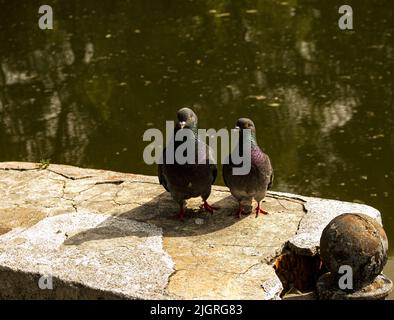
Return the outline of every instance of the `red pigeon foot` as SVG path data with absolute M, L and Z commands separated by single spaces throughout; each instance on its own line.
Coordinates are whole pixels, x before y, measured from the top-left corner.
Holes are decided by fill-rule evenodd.
M 236 211 L 235 216 L 236 218 L 241 219 L 242 217 L 242 215 L 247 215 L 247 214 L 242 207 L 238 207 L 240 208 Z
M 214 210 L 218 210 L 220 208 L 209 205 L 205 200 L 203 204 L 201 207 L 201 208 L 205 208 L 204 209 L 212 214 L 213 214 Z
M 178 214 L 176 214 L 174 218 L 179 220 L 183 222 L 184 222 L 185 212 L 183 206 L 181 206 Z
M 261 213 L 265 215 L 266 215 L 269 213 L 261 208 L 260 209 L 260 205 L 258 205 L 256 209 L 256 219 L 259 215 L 259 213 Z

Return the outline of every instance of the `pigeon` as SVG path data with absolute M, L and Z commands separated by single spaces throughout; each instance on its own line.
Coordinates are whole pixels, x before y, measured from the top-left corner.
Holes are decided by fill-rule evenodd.
M 257 144 L 256 135 L 256 130 L 253 121 L 247 118 L 241 118 L 237 121 L 235 129 L 240 130 L 239 145 L 239 152 L 237 147 L 235 151 L 241 155 L 247 150 L 243 150 L 243 146 L 242 142 L 244 129 L 250 129 L 251 138 L 251 168 L 249 173 L 245 175 L 234 175 L 232 169 L 237 166 L 232 162 L 230 154 L 228 164 L 223 164 L 223 178 L 226 186 L 229 187 L 231 194 L 239 201 L 239 207 L 236 215 L 239 219 L 245 213 L 243 205 L 251 206 L 253 198 L 257 201 L 256 218 L 258 217 L 259 213 L 267 214 L 269 213 L 261 208 L 260 203 L 265 197 L 267 190 L 271 188 L 273 182 L 274 176 L 269 156 L 262 151 Z
M 195 149 L 195 159 L 194 163 L 179 164 L 174 154 L 174 164 L 166 163 L 166 149 L 163 150 L 162 159 L 162 164 L 158 164 L 158 175 L 160 184 L 169 192 L 174 200 L 179 204 L 180 208 L 179 212 L 177 216 L 183 222 L 185 213 L 184 209 L 186 200 L 193 197 L 202 197 L 203 203 L 201 207 L 212 214 L 214 210 L 219 209 L 208 204 L 207 200 L 211 192 L 211 187 L 214 183 L 217 175 L 217 164 L 209 163 L 209 159 L 212 159 L 212 151 L 204 142 L 199 139 L 197 132 L 198 119 L 196 114 L 189 108 L 184 108 L 178 110 L 177 115 L 178 120 L 175 127 L 174 134 L 171 141 L 174 145 L 174 153 L 179 145 L 186 141 L 174 141 L 175 135 L 179 130 L 191 130 Z M 187 155 L 187 149 L 184 154 Z

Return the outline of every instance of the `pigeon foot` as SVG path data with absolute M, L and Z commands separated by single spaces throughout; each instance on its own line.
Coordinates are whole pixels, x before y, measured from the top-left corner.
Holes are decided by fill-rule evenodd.
M 256 218 L 258 217 L 261 212 L 263 214 L 266 215 L 269 213 L 261 208 L 260 209 L 260 205 L 258 205 L 256 209 Z
M 209 205 L 205 200 L 203 204 L 201 207 L 201 208 L 205 208 L 204 209 L 212 214 L 213 214 L 214 210 L 218 210 L 220 208 Z
M 182 222 L 184 222 L 185 212 L 183 206 L 182 207 L 181 205 L 180 210 L 178 214 L 176 214 L 174 218 L 181 221 Z
M 235 218 L 241 219 L 242 217 L 242 215 L 247 215 L 247 214 L 241 206 L 236 212 L 235 214 Z

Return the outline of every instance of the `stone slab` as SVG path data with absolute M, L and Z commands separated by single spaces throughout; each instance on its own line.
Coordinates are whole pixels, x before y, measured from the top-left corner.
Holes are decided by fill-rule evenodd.
M 270 214 L 256 218 L 252 214 L 240 220 L 232 216 L 238 206 L 226 187 L 214 186 L 208 202 L 221 208 L 212 215 L 200 210 L 201 199 L 192 199 L 187 202 L 186 219 L 184 223 L 173 218 L 178 208 L 155 177 L 51 164 L 43 171 L 34 163 L 0 163 L 0 298 L 55 299 L 113 299 L 279 299 L 283 287 L 273 268 L 273 263 L 287 246 L 302 254 L 315 254 L 318 248 L 319 233 L 334 215 L 351 210 L 363 210 L 380 220 L 380 213 L 371 207 L 270 191 L 265 200 L 264 207 Z M 53 280 L 53 290 L 43 290 L 38 287 L 39 281 L 49 275 Z

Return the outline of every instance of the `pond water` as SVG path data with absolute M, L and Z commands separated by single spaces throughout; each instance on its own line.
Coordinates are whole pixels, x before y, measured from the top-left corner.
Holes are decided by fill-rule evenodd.
M 338 5 L 344 3 L 335 1 L 293 0 L 284 1 L 262 0 L 226 1 L 222 0 L 178 1 L 47 1 L 54 9 L 54 30 L 40 30 L 37 25 L 39 1 L 0 1 L 0 161 L 38 161 L 49 158 L 51 162 L 153 175 L 157 167 L 144 164 L 142 155 L 147 143 L 142 141 L 143 132 L 149 128 L 165 129 L 165 121 L 174 119 L 177 108 L 189 105 L 198 113 L 200 128 L 231 128 L 238 117 L 251 117 L 256 124 L 258 141 L 271 157 L 276 176 L 273 189 L 307 195 L 364 203 L 379 208 L 391 244 L 390 253 L 394 256 L 394 222 L 392 211 L 394 192 L 394 126 L 393 83 L 394 42 L 393 5 L 388 1 L 347 1 L 354 9 L 354 31 L 343 31 L 338 28 Z M 216 183 L 224 184 L 220 177 Z

